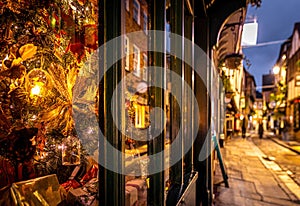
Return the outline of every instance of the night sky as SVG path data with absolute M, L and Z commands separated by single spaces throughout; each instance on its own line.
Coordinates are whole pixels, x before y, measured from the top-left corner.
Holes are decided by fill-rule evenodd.
M 292 35 L 294 24 L 296 22 L 300 22 L 300 0 L 262 0 L 262 4 L 260 8 L 253 7 L 249 7 L 247 14 L 246 21 L 251 18 L 256 17 L 258 24 L 258 31 L 257 44 L 276 41 L 280 40 L 284 40 L 288 38 Z M 243 52 L 246 58 L 250 60 L 251 65 L 248 70 L 255 78 L 257 86 L 262 86 L 262 74 L 268 74 L 269 72 L 275 64 L 278 57 L 281 43 L 276 44 L 244 48 Z

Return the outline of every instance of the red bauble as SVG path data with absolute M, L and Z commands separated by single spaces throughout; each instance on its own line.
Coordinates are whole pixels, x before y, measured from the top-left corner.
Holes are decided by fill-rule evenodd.
M 70 51 L 76 56 L 78 62 L 81 62 L 82 59 L 85 55 L 85 49 L 83 44 L 79 43 L 72 43 L 71 45 L 70 43 L 67 49 L 67 52 Z

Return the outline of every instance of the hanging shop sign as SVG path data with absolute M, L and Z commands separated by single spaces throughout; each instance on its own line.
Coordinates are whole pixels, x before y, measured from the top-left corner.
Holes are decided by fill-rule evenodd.
M 245 23 L 243 26 L 242 38 L 241 42 L 242 46 L 253 46 L 257 44 L 258 28 L 258 24 L 255 19 L 253 22 Z

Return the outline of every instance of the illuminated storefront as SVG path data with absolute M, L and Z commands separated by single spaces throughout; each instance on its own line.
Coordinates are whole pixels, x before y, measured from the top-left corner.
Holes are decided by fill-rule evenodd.
M 115 0 L 107 1 L 85 0 L 57 0 L 47 1 L 35 0 L 23 1 L 9 0 L 0 3 L 1 66 L 0 75 L 0 205 L 161 205 L 211 205 L 213 197 L 213 156 L 209 153 L 213 147 L 205 142 L 207 136 L 209 140 L 220 132 L 220 110 L 219 93 L 214 86 L 217 75 L 209 61 L 196 56 L 194 43 L 198 45 L 209 58 L 212 54 L 212 48 L 217 43 L 219 31 L 227 17 L 239 8 L 247 6 L 248 1 L 244 0 L 225 3 L 220 0 L 213 1 L 167 0 Z M 178 56 L 169 54 L 176 50 L 188 58 L 189 64 Z M 167 31 L 162 38 L 150 32 L 152 30 Z M 181 37 L 175 41 L 169 36 L 170 32 Z M 203 147 L 207 158 L 199 160 Z M 211 99 L 209 92 L 217 94 Z M 137 37 L 129 33 L 139 32 Z M 109 43 L 119 37 L 118 42 Z M 174 84 L 174 77 L 180 77 Z M 197 101 L 190 101 L 194 95 Z M 197 64 L 197 72 L 192 69 Z M 174 91 L 181 95 L 175 97 Z M 162 156 L 161 151 L 167 151 Z

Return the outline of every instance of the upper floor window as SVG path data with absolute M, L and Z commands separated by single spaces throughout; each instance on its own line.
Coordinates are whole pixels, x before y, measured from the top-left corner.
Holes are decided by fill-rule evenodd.
M 170 43 L 171 39 L 170 38 L 171 28 L 169 23 L 167 23 L 165 24 L 166 36 L 166 50 L 168 54 L 170 51 Z
M 125 36 L 124 43 L 125 45 L 124 46 L 125 60 L 125 69 L 129 71 L 129 40 L 127 36 Z
M 147 73 L 147 69 L 148 59 L 146 54 L 143 54 L 143 80 L 146 81 L 147 81 L 147 77 L 148 77 Z
M 140 69 L 140 52 L 139 48 L 135 45 L 133 47 L 133 64 L 134 74 L 139 77 L 140 77 L 141 74 Z
M 143 15 L 143 29 L 145 33 L 146 34 L 147 34 L 148 26 L 148 17 L 146 12 L 144 10 Z
M 140 25 L 140 4 L 138 0 L 133 0 L 133 17 L 136 22 Z
M 129 10 L 129 0 L 125 0 L 125 7 L 128 12 Z

